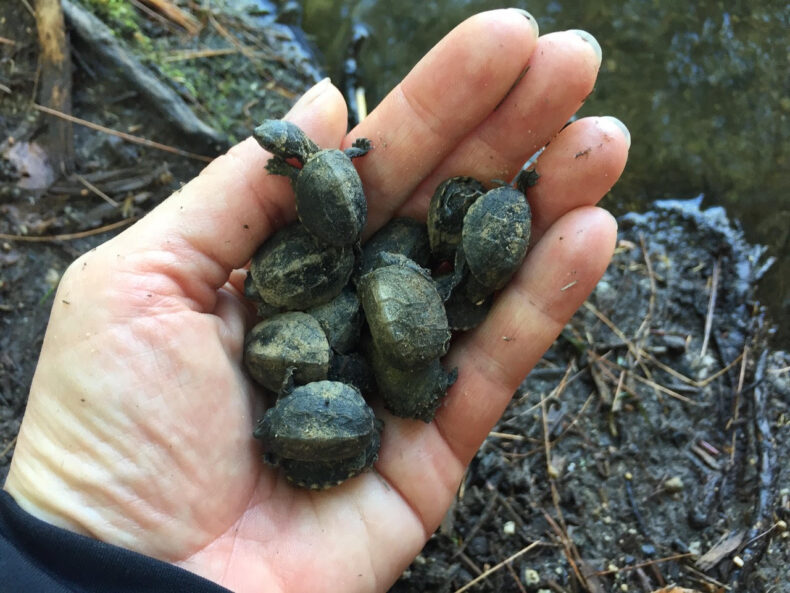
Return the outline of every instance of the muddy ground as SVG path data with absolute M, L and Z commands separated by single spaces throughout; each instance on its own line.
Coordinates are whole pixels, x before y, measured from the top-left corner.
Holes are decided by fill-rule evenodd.
M 772 326 L 755 299 L 755 288 L 769 260 L 761 248 L 747 244 L 736 225 L 720 210 L 700 211 L 696 203 L 660 203 L 650 213 L 623 217 L 616 257 L 595 292 L 513 398 L 513 402 L 469 468 L 455 504 L 440 528 L 392 591 L 515 591 L 654 591 L 673 584 L 698 591 L 789 592 L 790 539 L 781 522 L 790 520 L 790 469 L 784 461 L 790 452 L 790 356 L 765 345 Z M 153 207 L 203 166 L 205 161 L 145 147 L 81 125 L 74 125 L 76 173 L 50 182 L 35 142 L 52 120 L 31 106 L 38 55 L 34 17 L 18 2 L 0 21 L 0 141 L 0 175 L 0 480 L 6 474 L 56 284 L 69 262 Z M 278 117 L 319 74 L 313 60 L 295 50 L 300 40 L 265 18 L 253 26 L 230 8 L 223 14 L 192 11 L 202 31 L 190 37 L 163 16 L 97 11 L 130 53 L 180 97 L 221 142 L 236 140 L 262 116 Z M 70 26 L 73 68 L 73 115 L 98 124 L 193 152 L 198 142 L 186 142 L 177 124 L 161 125 L 162 113 L 106 59 L 97 59 L 91 44 Z M 215 80 L 219 98 L 206 99 L 205 80 Z

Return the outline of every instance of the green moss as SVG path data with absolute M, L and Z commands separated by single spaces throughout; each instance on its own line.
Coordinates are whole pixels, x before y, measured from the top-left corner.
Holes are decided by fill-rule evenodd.
M 154 48 L 150 38 L 141 30 L 138 11 L 126 0 L 83 0 L 84 5 L 101 19 L 118 36 L 139 46 L 142 51 L 149 52 Z

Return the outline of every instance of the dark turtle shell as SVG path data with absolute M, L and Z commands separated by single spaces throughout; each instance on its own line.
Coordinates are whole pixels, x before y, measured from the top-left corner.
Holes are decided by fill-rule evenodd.
M 392 219 L 375 233 L 363 246 L 361 261 L 356 277 L 360 277 L 372 269 L 375 265 L 378 255 L 384 252 L 404 255 L 422 267 L 427 267 L 430 262 L 430 250 L 428 236 L 425 224 L 410 218 L 403 217 Z
M 436 260 L 452 260 L 457 247 L 461 242 L 463 219 L 470 206 L 485 192 L 484 185 L 472 177 L 458 176 L 443 181 L 437 188 L 430 201 L 427 217 L 427 230 L 430 242 L 430 248 Z
M 318 321 L 309 314 L 301 312 L 288 312 L 276 315 L 257 324 L 249 333 L 245 341 L 245 349 L 244 362 L 251 376 L 264 387 L 276 392 L 280 391 L 288 375 L 289 369 L 293 371 L 293 380 L 297 383 L 307 383 L 326 379 L 330 360 L 330 346 Z
M 354 255 L 352 246 L 336 247 L 323 244 L 299 223 L 295 223 L 276 232 L 257 250 L 252 259 L 250 269 L 254 284 L 262 300 L 269 305 L 291 310 L 303 310 L 327 302 L 339 294 L 348 281 L 354 267 Z
M 357 139 L 351 148 L 344 151 L 336 149 L 321 149 L 295 124 L 281 120 L 266 120 L 256 128 L 253 135 L 260 144 L 274 155 L 267 164 L 267 169 L 270 173 L 289 177 L 293 183 L 297 213 L 301 221 L 310 232 L 325 243 L 338 246 L 356 243 L 366 221 L 367 206 L 360 178 L 351 160 L 367 153 L 371 147 L 369 141 L 363 138 Z M 288 163 L 288 159 L 295 159 L 301 164 L 301 168 Z
M 351 352 L 347 354 L 334 353 L 330 359 L 329 368 L 327 375 L 327 380 L 338 381 L 352 385 L 356 388 L 365 396 L 371 393 L 375 390 L 375 381 L 372 370 L 365 357 L 360 352 Z
M 317 489 L 334 485 L 370 467 L 376 459 L 380 443 L 379 431 L 381 427 L 372 410 L 354 387 L 336 381 L 319 381 L 296 388 L 293 392 L 279 400 L 274 407 L 267 411 L 256 427 L 253 435 L 262 441 L 266 461 L 283 468 L 287 478 L 297 485 Z
M 484 294 L 478 296 L 477 300 L 503 287 L 510 279 L 522 263 L 528 247 L 531 224 L 531 215 L 529 206 L 523 193 L 509 185 L 490 190 L 469 207 L 463 222 L 462 241 L 463 254 L 470 272 L 474 278 L 484 289 Z
M 316 318 L 326 334 L 330 346 L 335 352 L 346 353 L 354 349 L 357 345 L 363 320 L 363 315 L 360 303 L 355 291 L 348 285 L 334 298 L 328 302 L 309 309 L 307 312 Z
M 373 340 L 382 353 L 398 368 L 407 369 L 423 365 L 445 354 L 449 345 L 450 333 L 442 300 L 433 281 L 427 272 L 406 257 L 389 255 L 400 263 L 378 267 L 360 278 L 358 292 Z
M 297 214 L 304 225 L 318 238 L 331 245 L 347 245 L 357 242 L 367 219 L 367 206 L 360 178 L 349 157 L 341 150 L 322 150 L 307 160 L 297 177 L 294 186 Z
M 433 420 L 436 411 L 447 391 L 457 378 L 457 368 L 447 373 L 438 359 L 431 360 L 428 364 L 406 370 L 399 369 L 390 364 L 387 357 L 382 354 L 372 341 L 367 341 L 366 346 L 366 353 L 373 369 L 378 393 L 381 397 L 386 408 L 396 416 L 422 420 L 427 423 Z
M 297 486 L 313 490 L 323 490 L 340 484 L 346 480 L 359 474 L 372 467 L 377 459 L 380 446 L 380 436 L 377 432 L 371 437 L 371 441 L 366 449 L 353 456 L 342 459 L 326 461 L 309 461 L 280 458 L 278 464 L 282 469 L 288 481 Z

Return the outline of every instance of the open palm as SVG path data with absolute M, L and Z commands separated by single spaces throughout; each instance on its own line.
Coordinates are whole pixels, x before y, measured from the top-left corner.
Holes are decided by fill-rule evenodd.
M 528 157 L 551 141 L 538 162 L 539 181 L 529 196 L 533 209 L 533 244 L 523 268 L 499 298 L 484 324 L 455 342 L 446 364 L 459 367 L 459 377 L 431 425 L 381 414 L 386 425 L 377 469 L 325 492 L 297 491 L 265 464 L 251 432 L 261 405 L 241 365 L 242 338 L 252 319 L 239 290 L 243 274 L 238 271 L 267 236 L 296 217 L 288 180 L 267 175 L 264 167 L 269 155 L 250 139 L 238 145 L 133 227 L 74 262 L 59 287 L 6 487 L 23 508 L 49 522 L 177 564 L 237 591 L 384 591 L 414 557 L 447 511 L 465 468 L 519 384 L 594 286 L 609 260 L 615 240 L 615 221 L 593 205 L 610 189 L 624 167 L 629 142 L 626 131 L 612 118 L 584 118 L 562 128 L 592 89 L 601 57 L 594 42 L 575 31 L 538 37 L 534 22 L 513 9 L 479 14 L 460 25 L 435 47 L 359 127 L 345 136 L 346 110 L 340 94 L 326 81 L 301 98 L 288 116 L 323 147 L 347 147 L 358 137 L 369 137 L 375 150 L 355 162 L 364 183 L 369 209 L 367 236 L 394 215 L 424 217 L 432 190 L 446 177 L 463 174 L 483 179 L 511 179 Z

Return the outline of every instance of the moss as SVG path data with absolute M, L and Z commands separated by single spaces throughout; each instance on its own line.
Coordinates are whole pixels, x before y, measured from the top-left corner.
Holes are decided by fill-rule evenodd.
M 138 46 L 141 51 L 148 52 L 152 51 L 153 47 L 152 41 L 142 30 L 138 11 L 126 0 L 83 0 L 84 5 L 103 21 L 119 37 Z

